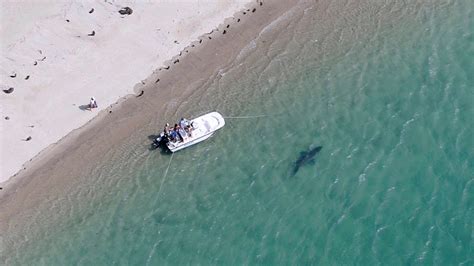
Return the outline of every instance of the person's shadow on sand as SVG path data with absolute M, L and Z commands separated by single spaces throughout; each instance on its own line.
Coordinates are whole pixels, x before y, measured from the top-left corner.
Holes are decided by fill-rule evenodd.
M 90 111 L 90 107 L 89 104 L 84 104 L 86 105 L 80 105 L 78 108 L 83 111 Z

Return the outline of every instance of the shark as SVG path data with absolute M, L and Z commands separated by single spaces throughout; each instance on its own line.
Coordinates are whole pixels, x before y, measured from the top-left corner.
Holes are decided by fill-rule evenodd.
M 299 157 L 293 164 L 292 172 L 292 176 L 296 175 L 296 174 L 301 167 L 308 164 L 314 164 L 316 155 L 320 152 L 323 147 L 321 146 L 315 146 L 317 147 L 310 146 L 308 150 L 301 152 Z

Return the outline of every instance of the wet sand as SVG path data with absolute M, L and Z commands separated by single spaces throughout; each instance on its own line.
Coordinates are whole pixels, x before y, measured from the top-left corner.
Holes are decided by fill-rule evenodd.
M 150 126 L 148 121 L 156 121 L 156 132 L 147 132 L 148 135 L 157 134 L 165 122 L 177 117 L 180 104 L 190 97 L 199 97 L 199 92 L 208 81 L 219 75 L 218 70 L 231 65 L 245 47 L 269 24 L 294 6 L 298 0 L 265 2 L 261 6 L 258 1 L 250 8 L 227 20 L 212 32 L 203 36 L 188 46 L 164 68 L 158 69 L 137 88 L 137 95 L 126 96 L 102 112 L 95 118 L 79 129 L 75 130 L 64 138 L 56 145 L 45 150 L 31 162 L 16 177 L 4 185 L 0 193 L 0 231 L 21 230 L 21 222 L 33 218 L 31 210 L 41 204 L 46 204 L 58 195 L 67 193 L 77 185 L 75 178 L 92 166 L 117 143 L 133 135 L 145 126 Z M 147 139 L 147 134 L 143 134 L 143 139 Z

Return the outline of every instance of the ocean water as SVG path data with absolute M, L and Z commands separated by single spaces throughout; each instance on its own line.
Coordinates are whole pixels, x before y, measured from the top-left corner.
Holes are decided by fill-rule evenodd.
M 469 0 L 449 1 L 324 1 L 303 2 L 270 25 L 242 51 L 233 65 L 221 70 L 196 91 L 188 101 L 179 105 L 170 104 L 167 116 L 174 118 L 180 114 L 194 116 L 216 109 L 226 116 L 226 126 L 206 142 L 171 155 L 148 150 L 150 128 L 145 128 L 113 149 L 85 175 L 94 177 L 92 182 L 78 185 L 76 189 L 58 197 L 54 205 L 42 206 L 28 226 L 6 234 L 2 247 L 7 264 L 32 265 L 88 265 L 121 264 L 154 265 L 213 264 L 226 265 L 255 264 L 279 265 L 334 264 L 403 264 L 474 265 L 474 2 Z M 315 145 L 323 147 L 313 164 L 303 165 L 294 176 L 291 171 L 300 153 Z

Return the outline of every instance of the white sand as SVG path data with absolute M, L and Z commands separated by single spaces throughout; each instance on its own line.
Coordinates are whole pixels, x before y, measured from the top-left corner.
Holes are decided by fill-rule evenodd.
M 5 182 L 22 168 L 24 164 L 44 149 L 58 141 L 73 130 L 80 127 L 95 116 L 101 110 L 114 103 L 121 97 L 134 92 L 133 88 L 157 69 L 204 33 L 209 32 L 252 1 L 237 0 L 201 1 L 197 0 L 175 1 L 105 1 L 27 1 L 1 2 L 0 19 L 1 56 L 0 61 L 0 89 L 14 88 L 14 92 L 9 95 L 0 90 L 0 168 L 0 183 Z M 88 104 L 92 95 L 98 100 L 99 108 L 93 111 L 83 110 L 84 106 Z M 118 10 L 127 5 L 133 9 L 132 15 L 119 15 Z M 95 30 L 95 36 L 87 35 Z M 93 13 L 88 12 L 94 7 Z M 31 140 L 25 141 L 30 136 Z

